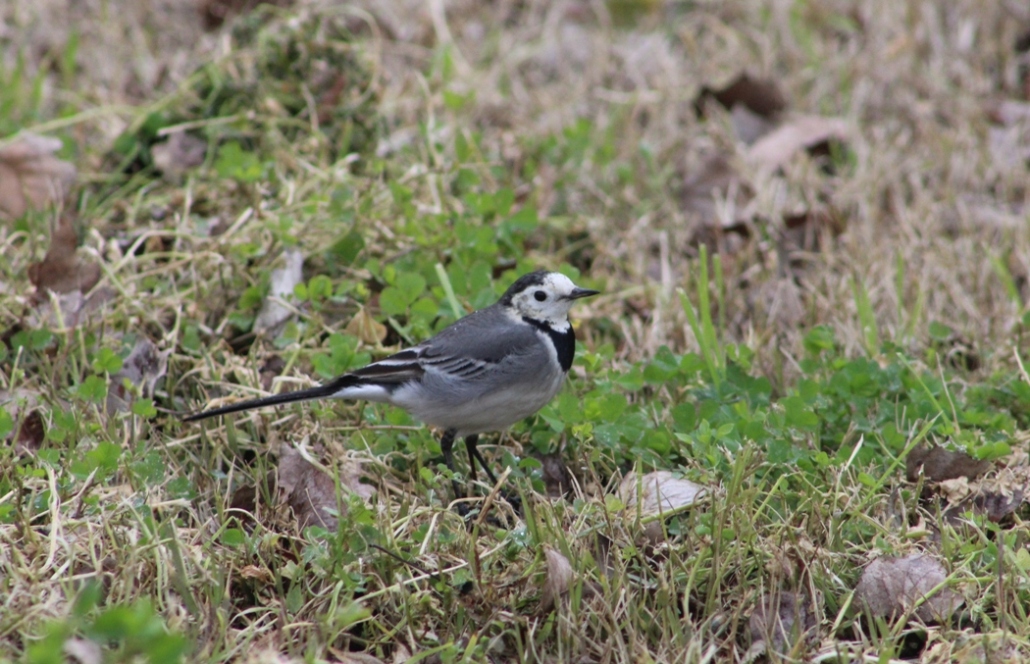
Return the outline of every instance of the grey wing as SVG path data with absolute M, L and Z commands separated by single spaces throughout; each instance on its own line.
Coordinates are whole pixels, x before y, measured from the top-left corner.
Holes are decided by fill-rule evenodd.
M 419 346 L 421 363 L 425 369 L 463 380 L 469 380 L 481 377 L 504 367 L 514 358 L 529 355 L 542 349 L 540 338 L 530 325 L 512 318 L 503 310 L 495 305 L 475 312 L 463 318 Z

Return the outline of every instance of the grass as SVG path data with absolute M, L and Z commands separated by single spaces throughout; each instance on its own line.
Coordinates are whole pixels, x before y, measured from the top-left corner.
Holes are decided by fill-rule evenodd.
M 905 459 L 917 445 L 934 442 L 1015 471 L 1025 467 L 1030 390 L 1024 371 L 1027 165 L 1003 165 L 991 143 L 986 98 L 1020 99 L 1016 22 L 1000 7 L 797 3 L 787 9 L 741 0 L 714 5 L 494 3 L 489 7 L 395 2 L 331 11 L 310 4 L 243 17 L 230 37 L 201 34 L 188 3 L 163 3 L 168 30 L 114 1 L 83 20 L 57 0 L 0 11 L 13 31 L 0 40 L 0 136 L 33 129 L 59 135 L 83 182 L 74 202 L 82 254 L 102 265 L 106 302 L 74 326 L 41 315 L 53 302 L 32 300 L 27 268 L 45 254 L 54 215 L 45 211 L 0 223 L 1 437 L 18 433 L 34 409 L 45 436 L 0 449 L 0 659 L 108 661 L 641 661 L 1019 661 L 1030 655 L 1025 514 L 1021 500 L 999 522 L 972 508 L 953 520 L 936 481 L 906 479 Z M 430 336 L 461 314 L 492 302 L 518 274 L 540 266 L 561 270 L 604 293 L 573 311 L 581 342 L 569 386 L 537 415 L 487 443 L 487 454 L 526 508 L 516 515 L 493 487 L 480 485 L 469 521 L 457 513 L 435 435 L 399 411 L 363 404 L 307 404 L 186 426 L 175 416 L 205 403 L 308 385 Z M 727 113 L 696 117 L 694 96 L 735 76 L 742 65 L 778 80 L 796 112 L 845 117 L 857 130 L 831 169 L 802 155 L 774 177 L 757 178 L 747 237 L 727 232 L 708 243 L 682 185 L 716 154 L 743 161 Z M 925 551 L 943 564 L 943 587 L 965 599 L 957 614 L 937 623 L 864 611 L 855 589 L 870 559 Z M 707 489 L 705 499 L 666 518 L 639 513 L 617 489 L 626 473 L 669 470 Z M 285 250 L 304 254 L 303 277 L 286 303 L 296 314 L 269 336 L 251 332 Z M 783 593 L 798 597 L 814 623 L 759 655 L 755 608 Z M 152 148 L 182 127 L 207 144 L 204 161 L 175 178 L 155 172 Z M 793 250 L 778 219 L 823 207 L 844 221 L 842 233 Z M 145 338 L 168 358 L 152 392 L 123 382 L 132 350 Z M 293 494 L 271 481 L 290 448 L 319 465 Z M 554 458 L 572 474 L 568 494 L 555 498 Z M 302 528 L 297 519 L 317 497 L 321 525 Z M 126 389 L 127 409 L 109 409 L 108 395 Z M 44 30 L 43 16 L 65 16 L 69 24 Z

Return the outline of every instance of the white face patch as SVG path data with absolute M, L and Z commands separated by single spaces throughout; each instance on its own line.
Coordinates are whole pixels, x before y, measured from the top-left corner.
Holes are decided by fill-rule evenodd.
M 577 288 L 569 278 L 559 273 L 548 273 L 541 283 L 532 285 L 512 297 L 512 306 L 518 315 L 546 323 L 562 332 L 568 328 L 568 313 L 575 300 L 570 297 Z

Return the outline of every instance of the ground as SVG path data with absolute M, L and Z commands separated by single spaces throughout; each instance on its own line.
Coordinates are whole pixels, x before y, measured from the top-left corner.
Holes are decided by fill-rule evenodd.
M 0 658 L 30 661 L 574 661 L 578 662 L 829 661 L 1017 662 L 1030 657 L 1027 514 L 1030 381 L 1023 364 L 1030 258 L 1030 11 L 1016 2 L 553 2 L 277 2 L 44 0 L 0 5 L 0 439 Z M 572 309 L 579 345 L 567 387 L 538 415 L 483 443 L 501 484 L 476 483 L 469 498 L 456 497 L 434 433 L 398 410 L 366 404 L 309 403 L 184 424 L 181 415 L 199 408 L 311 385 L 428 337 L 468 311 L 491 304 L 518 275 L 543 266 L 602 292 Z

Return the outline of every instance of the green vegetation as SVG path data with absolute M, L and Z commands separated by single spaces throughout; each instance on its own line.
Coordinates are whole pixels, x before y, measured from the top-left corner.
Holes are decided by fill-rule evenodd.
M 1001 10 L 967 7 L 848 10 L 801 2 L 785 13 L 735 0 L 715 9 L 618 1 L 607 16 L 557 17 L 540 8 L 501 3 L 448 19 L 449 32 L 419 11 L 263 9 L 238 19 L 215 58 L 194 43 L 193 73 L 127 103 L 92 87 L 88 52 L 105 28 L 84 26 L 39 62 L 25 44 L 0 63 L 0 138 L 24 129 L 61 137 L 60 157 L 78 166 L 81 185 L 67 201 L 84 262 L 101 266 L 98 286 L 39 296 L 33 288 L 79 268 L 42 261 L 58 244 L 58 212 L 37 209 L 0 222 L 0 404 L 0 589 L 0 657 L 34 662 L 323 661 L 792 661 L 1019 661 L 1030 656 L 1030 556 L 1024 524 L 1030 384 L 1025 370 L 1026 163 L 1003 168 L 981 129 L 987 122 L 976 91 L 1015 96 L 996 72 L 1012 48 Z M 503 491 L 480 483 L 467 520 L 457 511 L 436 435 L 399 410 L 366 404 L 309 403 L 186 426 L 176 416 L 214 400 L 242 398 L 319 382 L 435 333 L 466 312 L 491 304 L 518 275 L 541 266 L 559 270 L 603 294 L 573 312 L 580 342 L 568 387 L 537 415 L 485 443 L 495 468 L 508 470 Z M 823 161 L 812 149 L 717 199 L 720 226 L 699 218 L 690 178 L 713 173 L 712 153 L 745 162 L 728 113 L 693 114 L 697 91 L 734 75 L 741 61 L 780 78 L 797 112 L 848 116 L 856 132 Z M 921 552 L 942 562 L 944 576 L 935 585 L 964 601 L 941 619 L 878 614 L 856 589 L 870 560 Z M 645 475 L 656 470 L 706 489 L 699 502 L 647 511 Z M 908 463 L 927 444 L 967 453 L 949 483 Z M 799 597 L 784 638 L 756 621 L 765 597 Z M 305 259 L 291 294 L 277 294 L 275 275 L 293 249 Z M 261 312 L 274 299 L 287 307 L 282 322 L 262 329 Z M 171 145 L 176 132 L 201 146 L 195 162 Z M 969 24 L 975 48 L 962 50 L 948 26 Z M 893 43 L 894 61 L 867 42 Z M 844 220 L 839 233 L 814 219 Z M 124 28 L 148 34 L 126 14 Z M 521 497 L 519 514 L 503 496 Z

